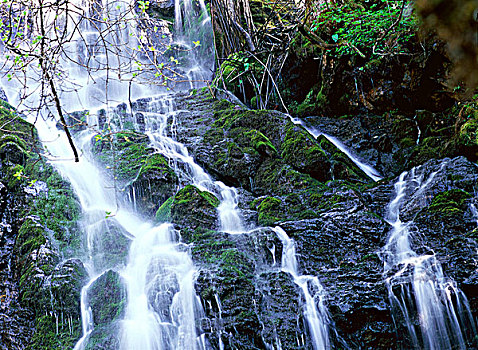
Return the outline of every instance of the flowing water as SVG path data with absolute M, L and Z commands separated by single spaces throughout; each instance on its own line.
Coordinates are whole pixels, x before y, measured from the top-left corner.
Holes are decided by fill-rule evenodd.
M 404 324 L 408 332 L 411 344 L 406 347 L 417 349 L 467 349 L 467 342 L 469 333 L 476 334 L 474 321 L 470 312 L 468 302 L 462 291 L 458 289 L 455 282 L 443 274 L 441 265 L 432 250 L 427 250 L 426 253 L 420 254 L 412 248 L 413 239 L 419 234 L 414 227 L 413 222 L 402 222 L 400 218 L 400 210 L 406 200 L 417 200 L 424 196 L 424 192 L 436 175 L 441 169 L 431 174 L 425 179 L 419 168 L 414 168 L 409 173 L 405 172 L 401 174 L 395 185 L 395 196 L 388 206 L 386 220 L 393 227 L 388 236 L 388 241 L 382 252 L 390 301 L 394 311 L 394 320 L 397 325 Z
M 88 343 L 88 338 L 94 330 L 91 308 L 88 305 L 88 290 L 105 271 L 112 268 L 118 271 L 124 280 L 127 297 L 125 315 L 118 338 L 123 349 L 133 350 L 186 349 L 203 349 L 207 345 L 195 321 L 202 316 L 202 308 L 193 288 L 195 269 L 185 247 L 178 243 L 178 234 L 170 224 L 155 225 L 145 221 L 119 199 L 113 183 L 102 175 L 92 161 L 91 143 L 103 109 L 107 123 L 116 117 L 111 106 L 138 98 L 158 94 L 161 90 L 144 84 L 131 82 L 133 64 L 139 65 L 141 55 L 136 48 L 141 46 L 135 23 L 132 4 L 122 1 L 104 1 L 100 7 L 89 8 L 90 2 L 77 1 L 70 4 L 78 10 L 85 8 L 85 18 L 67 21 L 66 16 L 62 23 L 71 30 L 71 44 L 65 46 L 62 64 L 66 79 L 57 81 L 62 106 L 66 112 L 88 110 L 88 128 L 75 137 L 75 143 L 82 153 L 78 163 L 72 161 L 70 148 L 65 134 L 57 130 L 54 121 L 48 118 L 49 111 L 45 108 L 36 123 L 40 138 L 48 148 L 47 154 L 61 174 L 71 183 L 80 201 L 83 211 L 81 226 L 85 237 L 85 256 L 83 260 L 91 279 L 81 292 L 81 303 L 83 336 L 74 349 L 83 349 Z M 241 222 L 236 210 L 235 191 L 220 183 L 215 183 L 194 163 L 184 147 L 169 138 L 159 141 L 161 134 L 155 134 L 155 130 L 147 130 L 155 146 L 165 151 L 165 155 L 186 162 L 192 182 L 203 188 L 213 188 L 222 200 L 220 208 L 220 215 L 223 228 L 232 231 L 241 230 Z M 131 240 L 128 258 L 122 263 L 112 263 L 101 247 L 106 232 L 117 234 L 116 239 Z M 211 32 L 210 21 L 202 1 L 199 11 L 192 1 L 181 1 L 178 13 L 185 19 L 199 14 L 204 18 L 199 23 L 195 22 L 197 31 Z M 192 45 L 183 51 L 180 58 L 187 62 L 185 70 L 188 76 L 196 80 L 203 80 L 211 76 L 210 67 L 203 67 L 197 57 L 187 58 L 194 50 Z M 35 107 L 41 100 L 34 91 L 27 100 L 22 101 L 24 110 Z M 6 90 L 12 103 L 19 102 L 16 91 L 19 87 L 12 82 Z M 30 90 L 38 90 L 38 80 L 34 72 L 28 79 Z M 179 37 L 185 46 L 185 33 L 194 31 L 194 24 L 187 24 Z M 114 30 L 107 29 L 108 21 L 115 24 Z M 112 49 L 102 45 L 103 41 L 111 44 Z M 209 42 L 201 42 L 204 46 L 212 47 Z M 95 21 L 96 16 L 103 21 Z M 166 110 L 168 116 L 173 112 Z M 117 78 L 112 72 L 118 72 Z
M 296 251 L 294 241 L 288 237 L 287 233 L 281 227 L 275 227 L 274 230 L 281 241 L 283 245 L 282 258 L 282 271 L 288 273 L 292 276 L 294 281 L 301 289 L 305 299 L 304 311 L 304 315 L 307 321 L 313 344 L 315 350 L 330 349 L 329 330 L 329 318 L 327 309 L 324 301 L 325 293 L 321 284 L 316 276 L 303 275 L 299 275 L 296 257 Z
M 331 136 L 313 127 L 306 125 L 303 121 L 291 117 L 291 121 L 295 124 L 303 126 L 315 139 L 322 135 L 327 139 L 333 144 L 348 157 L 369 177 L 376 182 L 382 179 L 379 172 L 371 166 L 367 164 L 362 161 L 346 146 L 340 140 L 333 136 Z

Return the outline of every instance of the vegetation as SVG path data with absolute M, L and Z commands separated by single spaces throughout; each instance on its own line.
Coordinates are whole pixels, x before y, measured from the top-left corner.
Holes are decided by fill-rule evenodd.
M 405 0 L 372 0 L 359 3 L 353 1 L 342 4 L 339 3 L 329 6 L 327 2 L 313 9 L 314 16 L 311 20 L 311 31 L 317 35 L 330 45 L 325 46 L 337 55 L 359 55 L 365 58 L 376 57 L 387 55 L 396 55 L 408 53 L 405 47 L 409 46 L 409 41 L 414 38 L 417 26 L 416 16 L 410 10 L 411 4 Z

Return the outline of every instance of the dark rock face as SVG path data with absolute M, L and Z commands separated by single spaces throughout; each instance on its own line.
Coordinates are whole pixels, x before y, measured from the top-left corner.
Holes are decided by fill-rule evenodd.
M 300 273 L 318 276 L 327 294 L 327 304 L 332 322 L 331 337 L 334 347 L 341 348 L 345 342 L 350 348 L 365 349 L 391 349 L 408 344 L 407 334 L 398 334 L 394 324 L 380 255 L 391 229 L 384 219 L 390 202 L 394 197 L 394 180 L 386 180 L 371 186 L 362 184 L 362 178 L 342 165 L 329 160 L 335 151 L 322 141 L 304 138 L 289 158 L 284 143 L 288 132 L 279 125 L 289 125 L 286 119 L 277 125 L 269 116 L 263 116 L 277 133 L 259 128 L 253 111 L 249 112 L 243 125 L 240 116 L 234 117 L 234 111 L 242 112 L 234 107 L 226 107 L 229 118 L 200 111 L 201 100 L 193 99 L 189 104 L 199 107 L 191 114 L 183 113 L 178 117 L 181 141 L 195 148 L 195 156 L 218 177 L 232 184 L 239 184 L 253 195 L 248 200 L 252 211 L 257 211 L 257 222 L 262 225 L 280 225 L 296 243 Z M 193 244 L 193 259 L 201 270 L 195 287 L 205 303 L 206 315 L 214 331 L 208 336 L 213 347 L 218 345 L 218 336 L 230 347 L 247 344 L 244 337 L 257 322 L 282 317 L 290 317 L 289 313 L 279 316 L 277 310 L 289 310 L 290 301 L 275 299 L 276 288 L 280 289 L 283 297 L 289 295 L 282 290 L 287 285 L 300 300 L 301 294 L 288 275 L 278 271 L 258 272 L 258 266 L 264 266 L 244 244 L 247 234 L 238 237 L 207 230 L 206 226 L 198 226 L 193 234 L 182 237 Z M 403 204 L 401 211 L 402 220 L 413 221 L 417 235 L 412 248 L 418 252 L 433 249 L 442 265 L 446 275 L 454 279 L 469 299 L 472 311 L 476 315 L 477 299 L 474 294 L 476 290 L 476 219 L 471 205 L 476 203 L 477 166 L 462 157 L 443 161 L 431 160 L 415 171 L 423 173 L 424 179 L 436 172 L 433 179 L 419 196 L 412 197 Z M 363 143 L 363 149 L 374 143 L 369 157 L 374 158 L 373 150 L 379 147 L 383 153 L 379 167 L 385 174 L 396 173 L 402 170 L 407 164 L 394 165 L 393 150 L 398 149 L 396 133 L 381 139 L 372 133 Z M 310 148 L 315 145 L 325 154 L 324 162 L 346 180 L 321 181 L 307 169 L 318 168 L 303 161 L 314 157 L 314 150 L 304 156 Z M 256 336 L 249 336 L 248 348 L 262 348 L 269 344 L 271 335 L 281 333 L 280 339 L 290 339 L 307 329 L 277 328 L 266 326 L 261 331 L 262 344 Z M 256 316 L 243 318 L 240 303 L 254 293 L 263 296 L 255 301 Z M 253 127 L 255 137 L 260 132 L 271 144 L 261 150 L 253 148 L 253 143 L 241 143 Z M 249 146 L 248 171 L 230 170 L 227 164 L 244 164 L 244 146 Z M 414 122 L 398 118 L 396 130 L 402 132 L 417 130 Z M 274 244 L 277 260 L 282 244 L 272 235 L 268 237 L 269 247 Z M 244 273 L 230 281 L 230 268 Z M 218 154 L 227 146 L 224 163 L 218 162 Z M 352 131 L 357 120 L 341 120 Z M 189 129 L 184 126 L 198 118 L 203 122 Z M 246 184 L 245 173 L 250 177 L 253 173 L 253 186 Z M 298 312 L 301 320 L 288 323 L 305 325 L 302 314 Z M 225 293 L 229 285 L 234 287 L 234 296 Z M 236 324 L 226 339 L 229 322 Z M 236 134 L 232 131 L 236 125 L 244 129 Z M 339 131 L 341 123 L 332 123 Z M 203 148 L 201 140 L 211 145 Z M 300 134 L 293 124 L 290 129 Z M 224 103 L 216 108 L 222 109 L 228 104 Z M 321 125 L 328 126 L 325 118 Z M 271 249 L 264 254 L 270 257 Z M 301 306 L 293 303 L 292 308 Z M 180 225 L 181 230 L 188 229 Z
M 264 349 L 271 346 L 277 346 L 279 341 L 285 349 L 312 349 L 309 340 L 305 341 L 303 337 L 307 337 L 306 324 L 302 314 L 300 301 L 302 297 L 299 287 L 294 283 L 290 274 L 280 271 L 281 244 L 274 231 L 267 229 L 261 229 L 247 234 L 233 235 L 214 231 L 196 232 L 191 238 L 193 243 L 192 256 L 200 270 L 196 283 L 196 290 L 205 304 L 206 323 L 211 325 L 205 332 L 214 349 L 219 348 L 219 336 L 226 348 Z M 298 343 L 296 339 L 302 339 L 303 343 Z
M 326 291 L 328 307 L 338 333 L 353 348 L 392 348 L 395 342 L 393 325 L 388 305 L 388 297 L 382 275 L 383 267 L 377 253 L 383 245 L 387 227 L 385 223 L 371 213 L 367 207 L 356 198 L 352 198 L 325 213 L 318 219 L 287 223 L 283 226 L 290 236 L 296 240 L 299 257 L 299 263 L 304 273 L 318 276 Z

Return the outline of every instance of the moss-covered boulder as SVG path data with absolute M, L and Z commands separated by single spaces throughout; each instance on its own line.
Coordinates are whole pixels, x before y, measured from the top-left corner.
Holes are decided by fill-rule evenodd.
M 218 225 L 218 219 L 217 208 L 219 205 L 219 200 L 211 193 L 207 191 L 202 191 L 193 185 L 188 185 L 179 191 L 173 198 L 166 201 L 156 214 L 157 219 L 165 222 L 171 221 L 183 228 L 184 233 L 193 231 L 197 229 L 215 229 Z
M 85 349 L 91 350 L 96 349 L 116 349 L 120 347 L 120 337 L 119 332 L 120 328 L 119 321 L 123 319 L 125 313 L 126 301 L 126 289 L 122 278 L 116 271 L 108 270 L 95 280 L 88 290 L 88 299 L 89 305 L 92 311 L 94 327 L 95 327 L 86 344 Z
M 258 221 L 259 225 L 266 226 L 270 226 L 279 220 L 278 216 L 282 216 L 281 213 L 280 207 L 282 203 L 280 199 L 273 197 L 267 197 L 262 200 L 258 206 Z
M 174 194 L 178 183 L 178 178 L 165 157 L 149 147 L 149 140 L 147 135 L 132 131 L 125 131 L 116 133 L 107 137 L 97 136 L 94 141 L 93 149 L 102 163 L 115 179 L 130 193 L 130 197 L 137 209 L 148 215 L 154 214 L 161 204 L 169 197 Z
M 88 213 L 89 219 L 96 222 L 94 226 L 89 228 L 89 236 L 91 247 L 89 253 L 92 259 L 94 266 L 97 271 L 101 271 L 119 266 L 126 265 L 129 249 L 131 242 L 131 236 L 118 222 L 114 216 L 110 217 L 106 217 L 104 212 L 93 211 Z
M 89 305 L 92 309 L 93 321 L 95 325 L 105 325 L 121 319 L 124 315 L 126 298 L 126 289 L 122 278 L 116 271 L 108 270 L 95 280 L 88 290 L 88 299 Z
M 331 167 L 332 165 L 326 153 L 319 143 L 301 126 L 297 126 L 291 123 L 287 126 L 285 138 L 281 145 L 282 157 L 284 161 L 292 166 L 297 170 L 310 175 L 316 179 L 323 182 L 331 179 Z
M 149 156 L 142 165 L 136 177 L 133 181 L 127 188 L 133 198 L 135 198 L 135 204 L 143 213 L 153 214 L 164 201 L 175 192 L 178 183 L 178 179 L 174 171 L 170 168 L 166 159 L 161 155 L 156 153 Z

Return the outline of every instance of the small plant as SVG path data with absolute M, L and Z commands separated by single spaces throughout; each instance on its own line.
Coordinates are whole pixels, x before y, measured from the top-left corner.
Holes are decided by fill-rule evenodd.
M 319 6 L 315 12 L 318 16 L 312 21 L 311 30 L 317 34 L 326 42 L 332 44 L 337 55 L 346 55 L 359 54 L 365 58 L 365 52 L 370 57 L 405 53 L 405 46 L 415 36 L 416 18 L 413 13 L 409 13 L 408 2 L 404 0 L 400 1 L 392 0 L 366 0 L 360 4 L 349 2 L 343 5 L 328 8 L 324 5 Z

